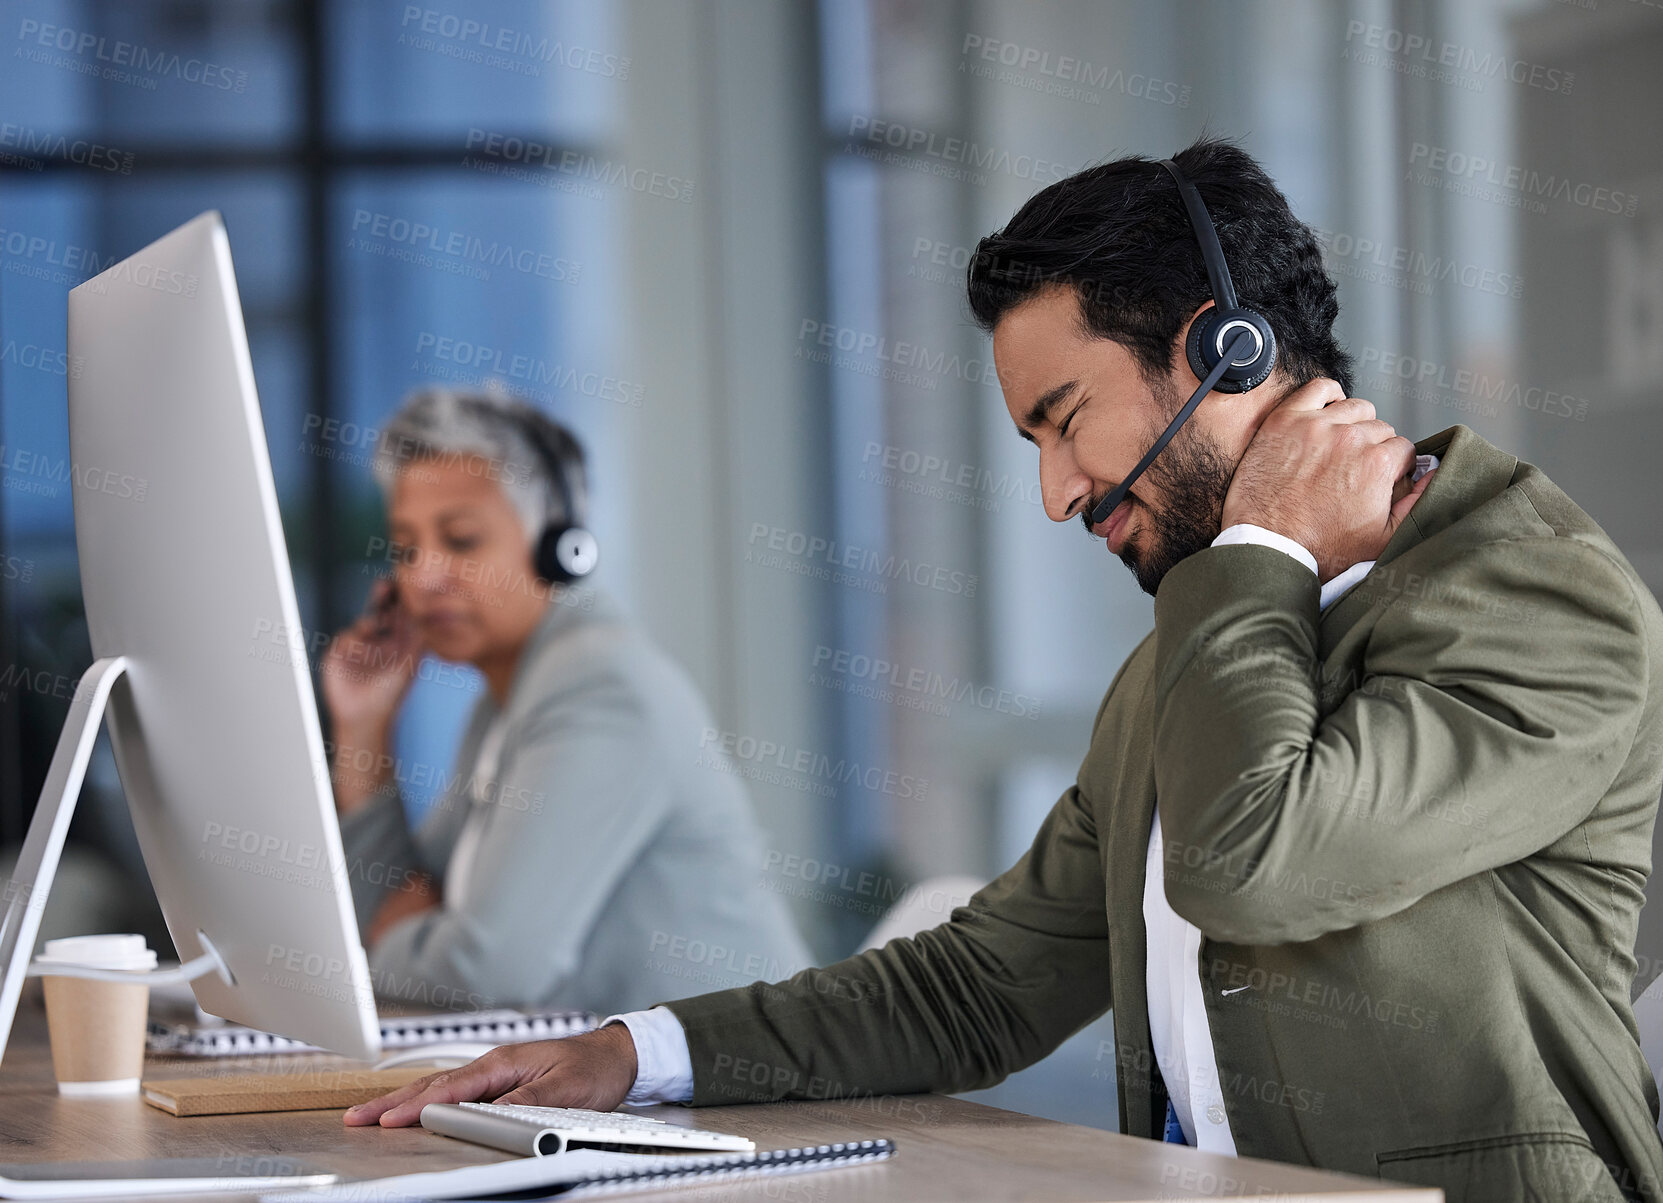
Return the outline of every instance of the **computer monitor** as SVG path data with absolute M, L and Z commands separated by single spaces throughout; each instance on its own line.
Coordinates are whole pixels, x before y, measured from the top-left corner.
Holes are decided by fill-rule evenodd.
M 340 836 L 226 231 L 218 214 L 209 211 L 69 292 L 68 397 L 75 523 L 85 606 L 94 657 L 63 731 L 0 918 L 0 1056 L 4 1050 L 52 874 L 102 714 L 150 877 L 181 960 L 216 951 L 228 971 L 195 979 L 196 1000 L 209 1013 L 369 1060 L 380 1050 L 369 970 L 353 914 Z

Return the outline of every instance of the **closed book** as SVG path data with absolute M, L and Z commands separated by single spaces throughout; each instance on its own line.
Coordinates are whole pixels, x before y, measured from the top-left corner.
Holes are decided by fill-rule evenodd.
M 309 1110 L 342 1109 L 369 1101 L 432 1072 L 431 1068 L 406 1067 L 383 1070 L 320 1069 L 294 1074 L 252 1074 L 143 1080 L 140 1094 L 147 1103 L 178 1116 L 189 1116 Z

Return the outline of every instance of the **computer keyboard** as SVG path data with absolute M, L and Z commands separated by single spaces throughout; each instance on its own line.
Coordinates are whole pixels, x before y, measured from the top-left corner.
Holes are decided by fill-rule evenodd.
M 746 1148 L 754 1147 L 753 1142 L 735 1137 L 672 1125 L 659 1119 L 620 1112 L 605 1112 L 581 1109 L 466 1102 L 457 1104 L 469 1110 L 504 1117 L 559 1130 L 570 1135 L 582 1133 L 584 1139 L 625 1138 L 637 1144 L 645 1137 L 655 1143 L 688 1147 L 728 1149 L 738 1140 Z
M 755 1142 L 738 1136 L 683 1127 L 657 1119 L 620 1112 L 488 1103 L 430 1104 L 422 1110 L 421 1124 L 432 1131 L 525 1155 L 549 1155 L 573 1148 L 597 1148 L 615 1150 L 652 1149 L 678 1149 L 704 1151 L 753 1151 Z

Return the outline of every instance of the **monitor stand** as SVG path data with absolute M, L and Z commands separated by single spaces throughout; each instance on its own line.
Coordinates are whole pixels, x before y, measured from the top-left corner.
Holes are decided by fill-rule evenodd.
M 125 656 L 97 659 L 80 678 L 28 830 L 11 877 L 0 896 L 5 911 L 0 919 L 0 965 L 4 965 L 4 978 L 0 985 L 0 1059 L 4 1054 L 44 909 L 111 690 L 130 665 Z

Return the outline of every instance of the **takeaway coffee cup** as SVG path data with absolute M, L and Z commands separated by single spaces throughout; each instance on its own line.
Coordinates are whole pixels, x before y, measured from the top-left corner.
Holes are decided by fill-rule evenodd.
M 149 991 L 147 982 L 109 982 L 52 974 L 53 963 L 132 971 L 155 969 L 157 957 L 140 934 L 78 936 L 48 941 L 36 964 L 42 970 L 52 1056 L 60 1093 L 66 1096 L 101 1096 L 133 1094 L 138 1092 L 144 1057 Z

